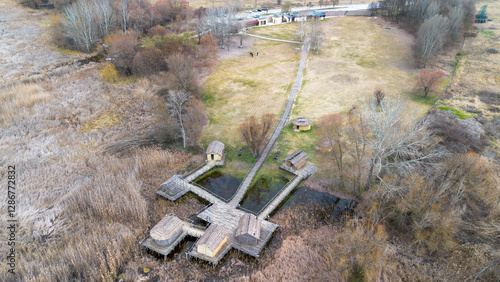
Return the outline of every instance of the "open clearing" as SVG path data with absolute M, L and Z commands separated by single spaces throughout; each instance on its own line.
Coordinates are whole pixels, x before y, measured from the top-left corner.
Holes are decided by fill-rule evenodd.
M 302 116 L 312 119 L 315 124 L 309 132 L 294 132 L 289 124 L 284 130 L 264 167 L 268 169 L 275 169 L 278 162 L 273 160 L 274 152 L 280 151 L 283 157 L 295 150 L 303 150 L 308 153 L 312 162 L 318 161 L 320 156 L 316 156 L 315 145 L 319 137 L 317 132 L 316 123 L 322 115 L 348 111 L 353 104 L 362 104 L 364 100 L 371 100 L 374 89 L 380 86 L 385 92 L 387 97 L 399 96 L 403 100 L 408 102 L 410 108 L 423 115 L 432 105 L 429 101 L 417 102 L 414 78 L 417 72 L 413 67 L 411 52 L 412 36 L 396 26 L 374 17 L 342 17 L 328 19 L 321 22 L 325 35 L 325 39 L 318 55 L 311 50 L 309 56 L 302 87 L 297 97 L 291 118 Z M 250 29 L 247 33 L 287 40 L 297 40 L 296 35 L 298 33 L 299 23 L 273 25 Z M 261 102 L 258 107 L 266 106 L 267 92 L 256 89 L 251 96 Z M 226 132 L 218 130 L 219 139 L 231 139 L 235 136 L 229 136 L 233 131 Z M 224 70 L 227 64 L 224 60 L 217 70 L 220 73 L 234 73 Z M 211 118 L 219 108 L 208 105 Z M 210 92 L 213 97 L 223 96 L 220 90 L 216 93 Z M 232 128 L 237 128 L 240 121 L 233 120 Z M 246 79 L 259 80 L 245 72 Z M 438 90 L 429 100 L 437 98 Z M 214 132 L 212 123 L 208 132 Z M 222 114 L 217 112 L 217 119 Z M 449 74 L 449 69 L 443 70 Z
M 251 51 L 255 54 L 253 58 L 247 53 L 235 58 L 224 60 L 220 63 L 216 70 L 205 83 L 204 99 L 210 119 L 210 124 L 203 138 L 205 143 L 215 140 L 219 140 L 230 146 L 241 146 L 241 141 L 238 131 L 238 126 L 248 117 L 253 115 L 260 118 L 262 114 L 269 113 L 275 114 L 278 118 L 283 109 L 297 70 L 300 53 L 294 48 L 298 47 L 291 44 L 260 40 L 256 40 Z M 255 56 L 258 51 L 260 56 Z

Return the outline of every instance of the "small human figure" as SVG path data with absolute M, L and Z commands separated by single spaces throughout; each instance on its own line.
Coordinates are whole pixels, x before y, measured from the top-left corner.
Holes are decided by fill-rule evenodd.
M 259 52 L 257 52 L 257 56 L 259 56 Z
M 254 53 L 250 52 L 251 57 L 253 58 L 253 54 Z

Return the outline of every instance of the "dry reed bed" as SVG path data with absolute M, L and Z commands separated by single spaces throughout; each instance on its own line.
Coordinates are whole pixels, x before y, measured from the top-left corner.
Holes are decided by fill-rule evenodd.
M 149 84 L 141 80 L 134 84 L 107 85 L 99 81 L 95 64 L 90 64 L 62 77 L 53 78 L 36 85 L 24 85 L 6 89 L 1 94 L 3 105 L 0 141 L 1 166 L 15 165 L 17 174 L 18 219 L 22 223 L 17 238 L 19 246 L 18 253 L 17 280 L 60 281 L 75 279 L 113 281 L 126 264 L 140 255 L 137 243 L 161 216 L 176 209 L 176 204 L 158 201 L 154 194 L 162 181 L 178 171 L 190 157 L 182 152 L 165 151 L 155 148 L 136 149 L 120 157 L 102 153 L 102 148 L 121 138 L 148 132 L 158 120 L 158 101 Z M 2 263 L 0 280 L 9 281 L 6 264 Z M 196 210 L 204 206 L 195 199 L 184 200 Z M 103 118 L 112 113 L 118 117 L 112 124 Z M 7 185 L 2 171 L 2 194 Z M 147 205 L 147 200 L 160 202 L 152 207 Z M 2 209 L 7 209 L 3 200 L 0 205 Z M 182 216 L 190 216 L 186 209 Z M 157 173 L 153 179 L 150 173 Z M 152 219 L 147 212 L 153 212 Z

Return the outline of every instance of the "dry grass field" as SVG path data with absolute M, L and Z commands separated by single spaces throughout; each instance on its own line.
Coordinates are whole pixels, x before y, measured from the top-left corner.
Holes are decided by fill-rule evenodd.
M 387 97 L 398 97 L 409 104 L 409 109 L 419 114 L 423 114 L 429 109 L 448 79 L 425 101 L 419 100 L 420 94 L 415 89 L 415 76 L 419 70 L 414 69 L 413 62 L 411 58 L 411 45 L 414 37 L 396 26 L 381 19 L 364 17 L 342 17 L 340 18 L 331 18 L 321 22 L 325 34 L 323 43 L 319 53 L 310 52 L 301 90 L 298 95 L 292 113 L 291 119 L 301 116 L 308 117 L 316 123 L 320 117 L 326 114 L 344 112 L 348 111 L 353 104 L 361 104 L 366 100 L 372 100 L 375 88 L 379 87 L 385 91 Z M 283 156 L 296 150 L 305 150 L 309 155 L 311 161 L 318 162 L 321 154 L 315 151 L 315 144 L 319 138 L 315 123 L 311 131 L 298 133 L 291 130 L 291 124 L 283 131 L 273 152 L 280 151 Z M 297 40 L 299 23 L 292 23 L 251 29 L 247 32 L 268 37 L 289 40 Z M 267 162 L 269 168 L 276 167 L 277 163 L 270 158 Z M 449 75 L 452 67 L 446 64 L 442 69 Z
M 260 118 L 261 114 L 270 113 L 280 116 L 287 98 L 289 89 L 293 83 L 298 66 L 299 54 L 294 45 L 263 40 L 255 40 L 254 45 L 248 49 L 255 54 L 253 58 L 246 52 L 237 57 L 221 61 L 216 70 L 205 83 L 204 99 L 210 119 L 210 124 L 203 138 L 206 144 L 212 140 L 217 139 L 231 146 L 240 146 L 241 140 L 238 131 L 238 127 L 244 119 L 252 115 Z M 260 56 L 255 56 L 258 51 Z
M 444 99 L 440 102 L 440 106 L 454 109 L 467 113 L 462 109 L 466 107 L 475 108 L 480 111 L 479 115 L 483 117 L 492 124 L 494 140 L 497 153 L 500 148 L 499 138 L 500 136 L 500 74 L 499 70 L 500 60 L 500 3 L 497 1 L 479 1 L 475 7 L 479 10 L 482 5 L 488 4 L 487 12 L 489 17 L 492 21 L 482 24 L 475 24 L 475 32 L 477 37 L 467 38 L 465 44 L 455 79 L 449 90 L 443 96 Z
M 0 0 L 0 82 L 3 83 L 14 78 L 35 72 L 41 71 L 46 67 L 67 61 L 76 55 L 72 55 L 62 54 L 53 50 L 48 26 L 52 11 L 26 9 L 22 7 L 13 0 Z

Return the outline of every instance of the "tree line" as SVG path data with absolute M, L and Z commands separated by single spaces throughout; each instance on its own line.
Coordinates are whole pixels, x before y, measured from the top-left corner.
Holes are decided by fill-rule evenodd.
M 148 0 L 74 0 L 67 3 L 60 8 L 58 13 L 52 20 L 52 32 L 54 41 L 59 47 L 87 52 L 93 51 L 97 45 L 102 39 L 116 31 L 121 30 L 125 33 L 129 31 L 134 31 L 140 36 L 146 34 L 149 29 L 158 25 L 169 25 L 170 30 L 177 33 L 186 31 L 189 26 L 189 22 L 195 15 L 196 11 L 188 7 L 183 7 L 180 0 L 161 0 L 157 1 L 153 4 Z
M 464 31 L 470 28 L 474 22 L 475 10 L 475 5 L 473 0 L 420 0 L 413 1 L 399 0 L 385 0 L 377 3 L 370 4 L 370 8 L 374 14 L 379 14 L 384 16 L 388 19 L 404 27 L 410 32 L 416 34 L 416 40 L 413 46 L 413 52 L 416 66 L 419 68 L 425 68 L 428 63 L 442 50 L 456 45 L 464 35 Z

